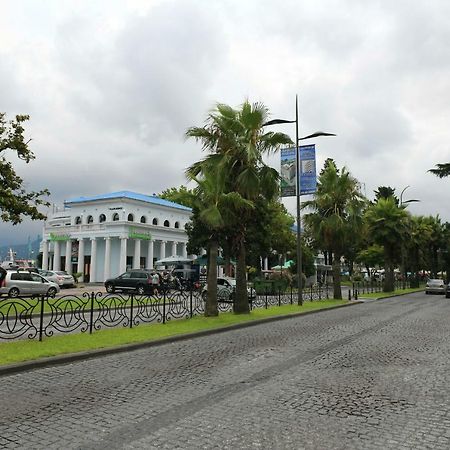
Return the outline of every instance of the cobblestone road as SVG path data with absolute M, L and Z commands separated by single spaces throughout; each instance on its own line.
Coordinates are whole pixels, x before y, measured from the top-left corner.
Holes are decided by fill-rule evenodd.
M 19 374 L 1 377 L 0 448 L 61 449 L 213 449 L 371 449 L 450 448 L 450 301 L 442 297 L 413 294 L 299 318 L 295 318 L 206 337 Z

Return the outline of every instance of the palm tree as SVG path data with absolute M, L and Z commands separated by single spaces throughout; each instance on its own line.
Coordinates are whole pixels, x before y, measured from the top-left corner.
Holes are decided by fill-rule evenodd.
M 360 234 L 363 226 L 362 214 L 365 202 L 360 190 L 358 181 L 352 177 L 345 167 L 340 171 L 335 164 L 328 164 L 319 176 L 317 190 L 312 201 L 303 202 L 303 208 L 309 208 L 313 211 L 304 215 L 305 227 L 313 236 L 319 247 L 334 254 L 332 263 L 333 271 L 334 299 L 342 299 L 342 294 L 340 282 L 341 270 L 341 257 L 355 234 Z
M 436 168 L 428 170 L 428 172 L 432 173 L 439 177 L 440 178 L 442 178 L 450 176 L 450 163 L 443 163 L 441 164 L 436 164 Z
M 291 139 L 283 133 L 269 132 L 264 132 L 263 126 L 268 118 L 268 109 L 261 103 L 250 104 L 247 100 L 238 110 L 226 105 L 220 104 L 209 114 L 204 127 L 193 127 L 188 129 L 186 135 L 201 141 L 204 149 L 211 153 L 196 167 L 201 172 L 201 166 L 213 167 L 225 177 L 224 193 L 237 193 L 240 199 L 253 203 L 260 196 L 270 200 L 278 193 L 279 174 L 276 170 L 266 165 L 263 160 L 263 156 L 276 151 L 280 145 L 292 143 Z M 236 277 L 236 295 L 234 305 L 234 313 L 249 313 L 246 280 L 246 253 L 245 244 L 247 235 L 246 230 L 251 208 L 234 207 L 230 204 L 229 217 L 235 217 L 233 239 L 234 248 L 237 256 Z
M 387 198 L 381 198 L 367 209 L 365 216 L 370 233 L 374 242 L 382 246 L 384 250 L 385 270 L 385 276 L 383 289 L 386 293 L 394 291 L 394 265 L 398 262 L 401 251 L 401 246 L 406 237 L 408 213 L 403 205 L 398 205 L 392 196 Z

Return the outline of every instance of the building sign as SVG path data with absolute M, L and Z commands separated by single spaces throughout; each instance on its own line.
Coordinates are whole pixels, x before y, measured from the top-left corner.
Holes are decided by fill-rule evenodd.
M 296 195 L 296 167 L 295 152 L 295 148 L 287 148 L 281 150 L 281 197 L 287 197 Z
M 138 230 L 135 228 L 130 228 L 129 231 L 129 238 L 136 239 L 147 240 L 151 240 L 151 233 L 147 231 L 142 230 Z
M 316 192 L 317 183 L 316 176 L 316 167 L 315 148 L 315 144 L 311 144 L 313 145 L 299 146 L 300 162 L 301 171 L 300 176 L 300 195 L 312 194 Z
M 50 233 L 49 237 L 49 241 L 68 241 L 71 239 L 70 235 L 64 234 L 58 234 Z

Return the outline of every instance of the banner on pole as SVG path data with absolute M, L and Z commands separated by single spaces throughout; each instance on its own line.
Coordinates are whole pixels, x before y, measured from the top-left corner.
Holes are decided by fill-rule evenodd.
M 315 144 L 311 144 L 313 145 L 299 146 L 300 166 L 300 195 L 306 195 L 315 193 L 317 188 L 316 169 Z
M 281 169 L 280 173 L 281 179 L 281 197 L 288 197 L 296 195 L 296 161 L 295 148 L 286 148 L 281 150 Z

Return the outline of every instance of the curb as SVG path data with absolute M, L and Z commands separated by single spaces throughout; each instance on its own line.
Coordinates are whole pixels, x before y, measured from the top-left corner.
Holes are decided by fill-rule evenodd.
M 426 290 L 422 289 L 424 290 L 412 291 L 414 292 L 401 293 L 387 296 L 374 298 L 372 297 L 370 297 L 358 296 L 358 298 L 375 301 L 387 299 L 397 297 L 413 294 L 423 292 Z
M 199 331 L 193 333 L 177 335 L 152 341 L 142 342 L 131 344 L 126 344 L 121 346 L 75 353 L 58 356 L 43 358 L 36 360 L 13 364 L 4 366 L 0 366 L 0 377 L 41 368 L 54 366 L 115 354 L 153 347 L 196 338 L 259 325 L 267 323 L 320 313 L 342 308 L 363 304 L 365 303 L 361 301 L 351 301 L 353 302 L 322 309 L 296 313 L 280 316 L 275 316 L 232 325 L 220 328 Z

